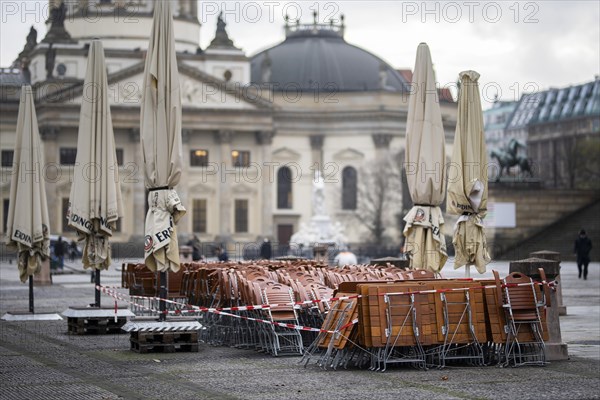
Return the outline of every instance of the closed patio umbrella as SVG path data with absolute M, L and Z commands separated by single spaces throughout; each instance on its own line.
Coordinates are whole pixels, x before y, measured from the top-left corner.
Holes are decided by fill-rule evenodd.
M 166 287 L 167 271 L 171 270 L 176 272 L 180 269 L 176 224 L 186 212 L 174 188 L 180 180 L 182 164 L 181 125 L 181 106 L 180 87 L 173 30 L 173 23 L 171 9 L 168 1 L 156 1 L 154 5 L 153 25 L 146 57 L 143 81 L 143 93 L 141 111 L 141 140 L 145 177 L 145 185 L 149 192 L 148 196 L 149 208 L 145 223 L 145 241 L 144 245 L 146 266 L 151 270 L 160 272 L 161 291 L 160 296 L 166 298 Z M 161 309 L 164 309 L 164 302 L 161 302 Z
M 444 132 L 432 61 L 429 49 L 426 43 L 421 43 L 418 47 L 409 101 L 406 134 L 405 164 L 406 176 L 410 195 L 414 205 L 403 220 L 407 222 L 403 233 L 406 238 L 406 250 L 409 254 L 412 269 L 425 269 L 438 273 L 447 261 L 446 242 L 441 230 L 444 221 L 440 207 L 444 199 L 446 190 L 445 169 L 445 145 Z
M 93 40 L 90 46 L 80 114 L 76 161 L 71 189 L 68 218 L 68 225 L 76 229 L 79 240 L 84 242 L 82 261 L 84 268 L 95 268 L 96 285 L 100 285 L 100 271 L 108 269 L 111 263 L 111 250 L 109 240 L 115 230 L 118 219 L 123 216 L 123 211 L 114 136 L 108 97 L 107 75 L 102 44 L 99 40 Z M 96 287 L 95 306 L 100 308 L 100 291 Z
M 13 158 L 13 172 L 11 180 L 8 215 L 7 220 L 7 245 L 18 250 L 18 265 L 20 280 L 24 283 L 29 277 L 29 312 L 34 313 L 33 284 L 33 275 L 41 270 L 41 261 L 49 256 L 49 220 L 46 196 L 45 184 L 42 173 L 44 160 L 31 86 L 22 86 L 17 123 L 16 140 Z
M 466 276 L 470 274 L 470 265 L 474 265 L 479 273 L 485 273 L 487 265 L 490 261 L 482 219 L 486 216 L 487 208 L 488 184 L 487 175 L 487 154 L 483 129 L 483 118 L 478 84 L 479 74 L 474 71 L 465 71 L 460 73 L 460 86 L 457 122 L 452 159 L 448 173 L 448 197 L 447 212 L 460 216 L 454 228 L 453 241 L 455 249 L 455 270 L 466 265 Z

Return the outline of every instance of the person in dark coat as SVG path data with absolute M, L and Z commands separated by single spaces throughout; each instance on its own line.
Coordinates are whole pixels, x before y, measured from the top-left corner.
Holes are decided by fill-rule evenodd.
M 74 262 L 76 257 L 78 254 L 77 244 L 75 240 L 72 240 L 69 245 L 69 256 L 70 262 Z
M 260 248 L 260 254 L 262 259 L 270 259 L 272 255 L 272 249 L 271 244 L 268 238 L 265 238 Z
M 57 241 L 55 242 L 54 247 L 54 253 L 58 260 L 58 268 L 63 271 L 64 266 L 65 244 L 62 239 L 62 236 L 59 236 Z
M 574 248 L 574 252 L 577 258 L 577 263 L 579 274 L 578 278 L 582 278 L 582 271 L 584 280 L 586 281 L 588 272 L 588 267 L 590 260 L 590 252 L 592 248 L 592 244 L 591 240 L 587 237 L 585 229 L 581 229 L 578 237 L 575 241 Z
M 217 251 L 218 260 L 222 262 L 226 262 L 229 261 L 229 258 L 227 253 L 224 247 L 219 247 L 218 246 Z
M 201 243 L 199 239 L 195 234 L 192 239 L 188 242 L 188 246 L 192 247 L 192 260 L 195 262 L 199 261 L 202 259 L 201 248 Z

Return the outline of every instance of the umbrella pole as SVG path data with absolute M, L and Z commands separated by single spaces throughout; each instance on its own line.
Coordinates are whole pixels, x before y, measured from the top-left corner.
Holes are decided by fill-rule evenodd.
M 95 307 L 101 308 L 101 302 L 100 297 L 101 295 L 99 287 L 101 283 L 100 276 L 100 269 L 96 269 L 94 276 L 95 276 Z
M 465 267 L 465 278 L 470 278 L 470 264 L 467 264 Z
M 33 290 L 34 284 L 33 279 L 33 275 L 30 275 L 29 278 L 29 312 L 33 314 L 34 312 L 34 294 Z
M 167 283 L 168 275 L 166 271 L 162 271 L 159 273 L 160 279 L 160 291 L 159 295 L 160 299 L 159 308 L 160 313 L 159 316 L 159 321 L 166 321 L 166 304 L 165 300 L 167 297 Z

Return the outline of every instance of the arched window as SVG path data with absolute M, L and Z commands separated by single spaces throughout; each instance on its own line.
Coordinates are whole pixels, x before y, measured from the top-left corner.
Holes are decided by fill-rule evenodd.
M 292 209 L 292 173 L 289 167 L 283 167 L 278 170 L 277 177 L 277 209 Z
M 356 169 L 350 166 L 346 166 L 342 171 L 342 210 L 355 210 L 357 207 L 357 173 Z

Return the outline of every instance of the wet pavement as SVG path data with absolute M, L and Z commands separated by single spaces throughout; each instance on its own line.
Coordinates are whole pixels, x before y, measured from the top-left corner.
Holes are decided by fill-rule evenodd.
M 383 373 L 354 368 L 333 371 L 321 369 L 313 363 L 304 368 L 299 357 L 274 357 L 251 350 L 212 346 L 201 343 L 199 353 L 160 353 L 140 354 L 129 351 L 129 334 L 77 336 L 67 335 L 67 321 L 0 322 L 0 399 L 325 399 L 588 399 L 600 399 L 600 264 L 593 263 L 587 280 L 578 279 L 575 263 L 562 263 L 563 298 L 568 314 L 560 318 L 563 342 L 567 343 L 570 360 L 550 362 L 546 367 L 500 368 L 495 366 L 481 367 L 452 367 L 422 371 L 404 367 L 392 368 Z M 66 273 L 53 276 L 53 285 L 35 288 L 36 312 L 62 312 L 69 306 L 84 306 L 94 301 L 94 293 L 89 273 L 82 273 L 77 266 L 67 264 Z M 15 264 L 4 262 L 0 264 L 0 312 L 26 310 L 28 303 L 28 286 L 19 282 Z M 120 285 L 120 273 L 117 266 L 102 274 L 103 285 L 114 286 Z M 498 262 L 489 266 L 488 270 L 497 269 L 503 277 L 508 271 L 508 262 Z M 453 271 L 447 266 L 443 272 L 446 277 L 463 277 L 464 270 Z M 109 297 L 103 296 L 104 305 L 114 305 Z M 492 277 L 490 272 L 480 277 Z

